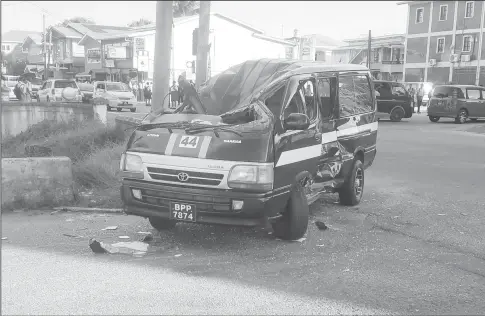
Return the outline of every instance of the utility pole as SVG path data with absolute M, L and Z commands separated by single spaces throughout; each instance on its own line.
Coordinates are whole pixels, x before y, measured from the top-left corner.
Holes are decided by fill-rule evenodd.
M 196 87 L 199 88 L 201 84 L 207 80 L 208 66 L 208 54 L 210 50 L 209 42 L 210 24 L 210 1 L 200 1 L 199 22 L 198 45 L 197 49 L 196 70 Z
M 47 79 L 50 75 L 50 65 L 52 53 L 52 28 L 50 28 L 49 33 L 49 44 L 48 51 L 47 68 L 47 73 L 46 71 Z
M 370 71 L 371 65 L 371 38 L 372 40 L 371 34 L 371 30 L 369 30 L 368 40 L 368 44 L 367 59 L 367 67 Z
M 168 94 L 170 85 L 171 46 L 173 15 L 173 1 L 156 1 L 156 24 L 155 47 L 154 65 L 153 86 L 153 103 L 151 111 L 154 112 L 160 112 L 165 108 L 164 99 L 168 100 L 169 99 L 164 97 Z
M 43 36 L 44 42 L 44 80 L 46 80 L 48 78 L 47 69 L 48 62 L 47 57 L 47 40 L 46 27 L 45 18 L 45 14 L 43 14 L 43 24 L 44 38 Z

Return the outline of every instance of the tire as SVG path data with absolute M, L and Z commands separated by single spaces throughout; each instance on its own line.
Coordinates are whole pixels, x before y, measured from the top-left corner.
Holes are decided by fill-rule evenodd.
M 306 197 L 300 184 L 296 184 L 290 195 L 287 205 L 280 218 L 276 222 L 272 223 L 273 233 L 275 237 L 285 240 L 296 240 L 303 237 L 307 231 L 309 216 L 309 208 Z
M 468 112 L 464 109 L 460 109 L 456 118 L 455 119 L 455 123 L 458 124 L 464 124 L 468 118 Z
M 163 218 L 155 217 L 149 217 L 149 221 L 152 227 L 159 231 L 168 230 L 174 228 L 176 225 L 176 221 L 171 220 Z
M 132 108 L 134 109 L 130 109 L 131 112 L 136 112 L 136 108 Z
M 403 108 L 399 106 L 395 106 L 391 111 L 390 116 L 390 120 L 393 122 L 397 122 L 401 121 L 404 116 L 405 116 L 405 112 Z
M 123 110 L 121 108 L 117 108 L 117 111 L 120 112 Z
M 359 160 L 355 160 L 348 178 L 345 181 L 341 189 L 338 191 L 340 200 L 340 204 L 348 206 L 354 206 L 359 204 L 361 200 L 363 194 L 364 186 L 364 170 L 362 162 Z
M 436 122 L 435 123 L 439 121 L 440 119 L 440 117 L 436 116 L 429 116 L 429 120 L 432 122 Z

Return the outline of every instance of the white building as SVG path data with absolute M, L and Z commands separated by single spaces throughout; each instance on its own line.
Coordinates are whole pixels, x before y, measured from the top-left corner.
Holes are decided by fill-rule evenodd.
M 269 58 L 285 58 L 285 48 L 296 46 L 292 42 L 268 36 L 261 30 L 221 14 L 213 12 L 210 18 L 210 34 L 209 75 L 214 75 L 234 65 L 250 59 Z M 99 35 L 94 38 L 88 33 L 78 44 L 85 45 L 89 42 L 100 42 L 104 52 L 108 51 L 113 47 L 125 47 L 132 52 L 119 54 L 127 57 L 122 62 L 119 57 L 114 61 L 110 61 L 110 57 L 105 55 L 104 69 L 109 68 L 106 72 L 110 74 L 117 73 L 122 75 L 115 78 L 119 80 L 132 69 L 138 69 L 138 72 L 145 72 L 144 79 L 153 79 L 153 65 L 155 49 L 155 25 L 149 25 L 118 33 L 104 36 Z M 182 72 L 186 71 L 189 78 L 192 74 L 192 70 L 187 66 L 197 58 L 192 55 L 192 41 L 194 29 L 198 27 L 199 21 L 199 15 L 187 17 L 175 18 L 172 36 L 173 45 L 172 50 L 172 77 L 177 78 Z M 90 69 L 88 64 L 85 69 Z

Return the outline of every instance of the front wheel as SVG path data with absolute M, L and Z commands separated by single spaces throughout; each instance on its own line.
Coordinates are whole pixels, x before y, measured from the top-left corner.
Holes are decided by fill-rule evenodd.
M 436 116 L 429 116 L 429 120 L 432 122 L 438 122 L 440 119 L 440 117 Z
M 402 120 L 402 119 L 405 115 L 405 112 L 403 108 L 399 106 L 392 108 L 390 115 L 390 120 L 394 122 L 398 122 Z
M 457 117 L 455 119 L 455 123 L 460 124 L 462 124 L 466 123 L 467 117 L 468 119 L 468 114 L 466 110 L 465 109 L 461 109 L 458 113 Z
M 308 228 L 309 208 L 303 189 L 299 183 L 296 183 L 291 193 L 286 207 L 282 214 L 282 218 L 277 219 L 276 223 L 272 223 L 273 231 L 275 237 L 285 240 L 296 240 L 304 236 Z
M 364 168 L 362 162 L 359 160 L 355 160 L 351 169 L 351 173 L 347 179 L 344 183 L 342 188 L 338 191 L 340 200 L 340 204 L 348 206 L 354 206 L 360 203 L 363 194 L 364 184 Z
M 171 229 L 175 227 L 176 225 L 176 221 L 171 220 L 163 218 L 155 217 L 149 217 L 149 221 L 152 227 L 159 231 L 161 231 Z

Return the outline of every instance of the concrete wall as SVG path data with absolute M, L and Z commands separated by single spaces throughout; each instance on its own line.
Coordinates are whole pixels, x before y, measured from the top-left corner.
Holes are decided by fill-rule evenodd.
M 454 15 L 455 7 L 455 1 L 440 1 L 434 3 L 432 15 L 432 21 L 433 21 L 431 29 L 432 32 L 451 31 L 453 30 Z M 447 5 L 448 7 L 448 11 L 446 19 L 440 22 L 440 6 Z
M 2 158 L 2 209 L 23 208 L 49 206 L 57 206 L 74 201 L 72 169 L 72 164 L 70 159 L 66 157 L 51 157 L 47 158 Z
M 80 120 L 88 119 L 95 117 L 105 123 L 107 122 L 107 113 L 105 105 L 97 105 L 74 103 L 32 103 L 10 102 L 2 102 L 1 107 L 2 116 L 1 121 L 2 125 L 2 139 L 9 135 L 14 136 L 26 130 L 31 126 L 44 120 L 68 121 L 70 118 L 75 117 Z
M 430 39 L 430 43 L 429 58 L 431 59 L 435 59 L 439 62 L 443 61 L 444 62 L 448 62 L 450 59 L 451 52 L 450 48 L 452 43 L 452 35 L 447 35 L 443 36 L 431 36 Z M 443 53 L 437 53 L 438 38 L 445 38 L 444 51 Z
M 457 30 L 470 29 L 476 29 L 480 28 L 481 18 L 482 9 L 483 1 L 474 1 L 474 13 L 473 17 L 469 18 L 465 18 L 465 11 L 466 1 L 458 1 L 457 27 Z
M 421 37 L 417 38 L 410 38 L 408 39 L 406 57 L 406 63 L 422 63 L 426 62 L 427 42 L 428 39 L 425 37 Z
M 430 15 L 431 3 L 413 3 L 409 5 L 411 6 L 410 11 L 408 29 L 408 34 L 413 34 L 428 33 L 428 31 L 430 20 Z M 424 8 L 423 17 L 423 23 L 416 23 L 416 13 L 419 8 Z

